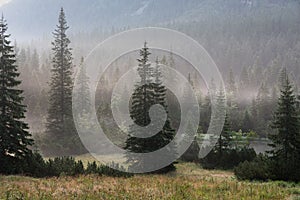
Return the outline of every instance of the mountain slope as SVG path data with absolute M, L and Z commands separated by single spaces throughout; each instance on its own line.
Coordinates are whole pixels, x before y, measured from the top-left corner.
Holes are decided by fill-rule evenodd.
M 0 11 L 4 13 L 6 19 L 8 20 L 10 28 L 10 32 L 19 37 L 26 38 L 30 36 L 35 36 L 48 33 L 54 29 L 60 7 L 64 7 L 70 27 L 75 31 L 83 31 L 97 29 L 110 29 L 113 27 L 131 27 L 147 25 L 152 25 L 163 22 L 166 22 L 178 17 L 199 4 L 203 0 L 192 0 L 188 1 L 180 0 L 148 0 L 144 1 L 138 0 L 91 0 L 87 1 L 83 0 L 12 0 L 11 2 L 1 7 L 0 6 Z

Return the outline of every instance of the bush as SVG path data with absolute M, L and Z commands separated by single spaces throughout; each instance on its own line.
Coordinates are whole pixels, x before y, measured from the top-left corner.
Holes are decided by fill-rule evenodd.
M 198 162 L 199 160 L 198 156 L 200 149 L 198 144 L 196 140 L 196 138 L 191 145 L 186 151 L 180 158 L 182 161 L 191 162 Z
M 127 171 L 121 166 L 118 165 L 120 164 L 117 164 L 113 162 L 108 166 L 104 165 L 101 165 L 99 168 L 99 173 L 103 175 L 115 177 L 130 177 L 134 175 L 132 174 L 124 171 Z
M 87 174 L 98 174 L 99 172 L 98 167 L 95 161 L 91 163 L 90 162 L 88 163 L 87 168 L 85 172 Z
M 91 163 L 90 164 L 89 162 L 86 170 L 86 174 L 96 174 L 108 176 L 115 177 L 130 177 L 133 175 L 124 171 L 126 171 L 124 168 L 113 162 L 109 165 L 111 166 L 102 165 L 98 166 L 97 165 L 95 161 Z
M 110 166 L 102 165 L 97 165 L 95 161 L 91 163 L 88 163 L 86 170 L 81 160 L 77 161 L 71 157 L 58 157 L 45 161 L 41 155 L 37 152 L 31 153 L 26 157 L 22 159 L 15 159 L 14 157 L 3 159 L 0 158 L 1 164 L 0 169 L 0 173 L 9 175 L 14 174 L 18 174 L 30 176 L 40 178 L 45 177 L 62 176 L 74 176 L 84 174 L 94 174 L 110 176 L 115 177 L 129 177 L 133 174 L 126 173 L 124 168 L 113 162 Z
M 239 180 L 265 180 L 272 179 L 276 178 L 272 175 L 272 171 L 271 168 L 272 164 L 269 158 L 264 155 L 260 154 L 260 155 L 256 157 L 253 161 L 249 162 L 250 161 L 246 161 L 238 165 L 234 170 L 234 172 L 236 176 Z
M 46 163 L 42 156 L 37 152 L 35 152 L 31 154 L 31 156 L 26 157 L 22 164 L 21 163 L 20 171 L 19 173 L 34 177 L 44 177 L 46 173 Z
M 200 160 L 200 162 L 203 168 L 210 169 L 232 169 L 237 166 L 242 162 L 247 161 L 252 161 L 256 156 L 254 149 L 244 147 L 246 148 L 238 149 L 230 149 L 223 152 L 221 156 L 219 152 L 212 151 L 204 158 Z

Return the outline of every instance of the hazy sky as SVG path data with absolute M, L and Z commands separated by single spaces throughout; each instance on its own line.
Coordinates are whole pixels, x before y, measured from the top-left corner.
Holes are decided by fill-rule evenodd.
M 12 0 L 0 0 L 0 6 L 1 6 L 9 2 L 10 1 Z

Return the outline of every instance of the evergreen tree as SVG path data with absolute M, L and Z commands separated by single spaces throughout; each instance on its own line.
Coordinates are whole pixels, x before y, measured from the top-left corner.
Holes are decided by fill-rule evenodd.
M 46 133 L 49 139 L 51 149 L 47 150 L 50 154 L 66 155 L 79 153 L 81 148 L 78 148 L 78 139 L 72 115 L 72 99 L 73 81 L 72 76 L 73 72 L 71 47 L 69 47 L 70 41 L 66 34 L 68 28 L 63 8 L 61 8 L 59 19 L 59 23 L 54 33 L 54 42 L 52 42 L 53 47 L 52 49 L 53 53 L 49 99 L 49 104 L 46 128 Z
M 249 77 L 249 73 L 246 67 L 243 67 L 240 77 L 240 89 L 239 87 L 240 93 L 244 93 L 243 94 L 247 92 L 248 91 L 244 91 L 249 89 L 250 81 Z
M 281 88 L 285 85 L 286 81 L 285 83 L 286 79 L 287 71 L 285 67 L 281 69 L 280 72 L 278 80 L 279 86 L 279 88 Z
M 272 110 L 270 106 L 271 100 L 270 93 L 265 83 L 262 83 L 261 88 L 260 86 L 259 91 L 257 97 L 257 104 L 259 112 L 259 116 L 261 120 L 263 120 L 267 121 L 271 119 L 271 115 L 272 111 L 270 110 Z
M 143 47 L 140 51 L 140 59 L 138 59 L 138 73 L 141 79 L 139 84 L 137 84 L 134 92 L 132 96 L 132 100 L 130 112 L 131 117 L 136 125 L 143 127 L 143 126 L 147 126 L 150 122 L 149 111 L 150 107 L 156 104 L 159 104 L 164 107 L 167 112 L 166 95 L 166 88 L 162 85 L 161 76 L 161 71 L 157 62 L 156 67 L 152 66 L 149 61 L 149 57 L 150 53 L 146 42 Z M 175 137 L 175 132 L 171 126 L 171 123 L 168 117 L 165 123 L 164 127 L 160 132 L 153 136 L 148 138 L 140 138 L 131 136 L 127 139 L 125 148 L 131 152 L 140 153 L 147 153 L 155 151 L 162 148 L 169 143 Z M 139 159 L 135 157 L 128 156 L 128 162 L 130 163 L 130 167 L 144 166 L 148 164 L 151 165 L 155 165 L 155 163 L 151 163 L 139 157 Z M 170 171 L 175 169 L 174 165 L 170 163 L 170 165 L 162 169 L 156 171 L 156 173 L 161 173 Z M 162 157 L 167 156 L 175 156 L 175 146 L 168 151 L 169 155 L 162 155 Z M 139 131 L 132 127 L 130 129 L 130 133 Z
M 227 103 L 229 107 L 235 107 L 236 99 L 236 94 L 237 90 L 236 86 L 235 81 L 233 70 L 234 69 L 230 68 L 229 75 L 227 82 Z
M 79 68 L 80 68 L 77 77 L 76 89 L 75 94 L 75 104 L 76 102 L 75 109 L 76 109 L 83 112 L 82 115 L 89 114 L 91 110 L 91 97 L 89 91 L 89 78 L 86 73 L 86 68 L 84 65 L 84 60 L 82 57 L 81 62 Z
M 212 107 L 210 98 L 209 93 L 205 96 L 202 106 L 201 104 L 200 115 L 200 125 L 202 128 L 204 133 L 207 133 L 210 122 L 211 116 L 211 107 Z
M 39 56 L 36 49 L 34 49 L 34 52 L 31 59 L 31 67 L 34 71 L 38 72 L 39 70 Z
M 287 75 L 286 74 L 285 83 L 282 87 L 280 98 L 279 98 L 277 111 L 275 112 L 273 121 L 272 128 L 276 130 L 276 133 L 269 136 L 269 137 L 272 142 L 270 145 L 274 149 L 269 152 L 275 163 L 276 169 L 274 169 L 274 173 L 278 176 L 276 177 L 283 180 L 300 180 L 299 166 L 300 162 L 300 122 L 299 113 L 296 106 L 296 98 L 294 94 L 293 88 L 291 84 Z
M 13 173 L 18 167 L 16 164 L 32 153 L 28 146 L 34 145 L 29 132 L 28 131 L 28 125 L 23 120 L 25 117 L 26 107 L 22 103 L 23 99 L 22 95 L 23 91 L 18 88 L 21 83 L 22 82 L 18 80 L 19 74 L 15 56 L 14 47 L 10 45 L 9 37 L 10 35 L 6 33 L 7 29 L 7 24 L 2 15 L 0 22 L 0 106 L 0 164 L 0 173 Z
M 221 134 L 220 134 L 216 145 L 215 146 L 215 151 L 220 155 L 218 156 L 222 157 L 224 151 L 228 150 L 230 148 L 231 142 L 231 130 L 228 116 L 226 113 L 226 115 L 223 128 Z M 219 92 L 218 91 L 217 102 L 217 113 L 222 112 L 223 109 L 227 109 L 222 105 L 224 105 L 225 99 L 225 95 L 222 90 L 221 88 Z
M 298 94 L 297 97 L 297 109 L 300 115 L 300 94 Z
M 244 116 L 242 124 L 242 131 L 245 132 L 250 132 L 248 131 L 252 130 L 253 126 L 252 120 L 250 114 L 248 110 L 246 110 Z
M 217 153 L 218 153 L 221 158 L 224 152 L 230 149 L 231 144 L 232 140 L 231 130 L 229 120 L 227 114 L 225 120 L 224 124 L 223 129 L 218 139 L 215 149 Z

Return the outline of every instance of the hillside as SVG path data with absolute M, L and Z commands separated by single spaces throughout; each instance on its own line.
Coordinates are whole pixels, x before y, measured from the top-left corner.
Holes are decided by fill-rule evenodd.
M 170 1 L 166 0 L 147 0 L 143 1 L 137 0 L 91 0 L 87 1 L 81 0 L 11 0 L 10 2 L 0 7 L 0 11 L 4 13 L 10 24 L 10 32 L 19 39 L 34 39 L 50 32 L 54 29 L 57 19 L 57 14 L 61 6 L 65 8 L 70 26 L 73 32 L 85 32 L 92 31 L 96 29 L 101 30 L 109 30 L 113 28 L 144 26 L 151 26 L 160 25 L 177 22 L 187 22 L 200 21 L 215 16 L 221 18 L 229 13 L 239 16 L 245 15 L 252 9 L 274 9 L 287 7 L 287 2 L 294 2 L 291 0 L 283 2 L 276 0 L 265 0 L 261 1 L 255 0 L 233 0 L 229 1 L 213 0 L 174 0 Z

